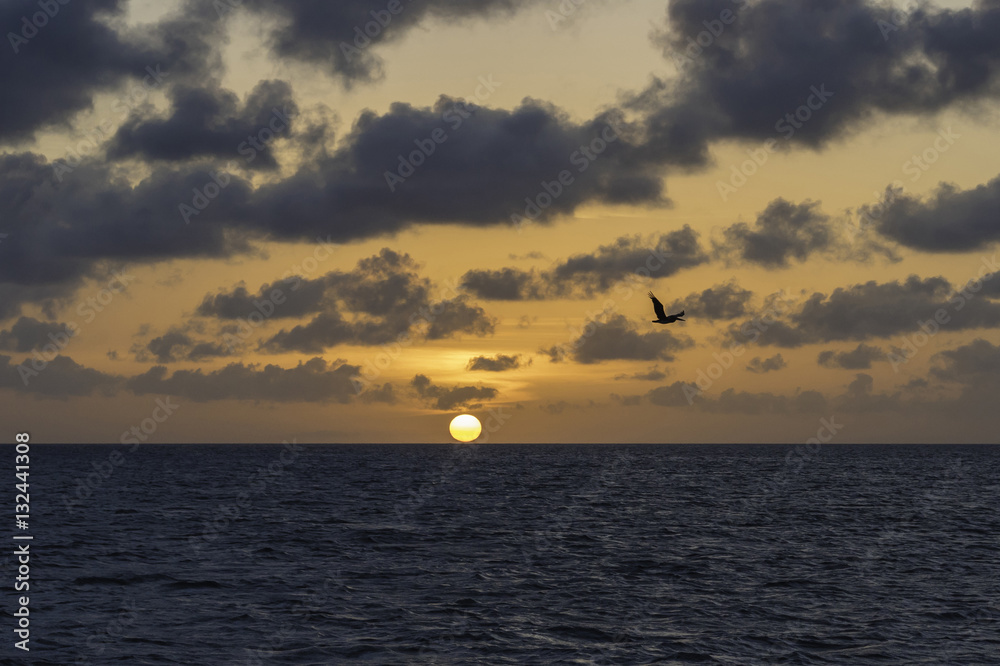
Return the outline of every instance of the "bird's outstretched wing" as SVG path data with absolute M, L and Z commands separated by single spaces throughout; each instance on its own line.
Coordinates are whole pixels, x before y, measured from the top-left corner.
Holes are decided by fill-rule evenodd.
M 682 310 L 683 311 L 671 316 L 678 317 L 683 317 L 685 316 L 685 312 Z
M 662 320 L 666 318 L 664 307 L 660 301 L 655 297 L 651 291 L 648 294 L 652 301 L 654 309 L 654 311 L 658 318 Z

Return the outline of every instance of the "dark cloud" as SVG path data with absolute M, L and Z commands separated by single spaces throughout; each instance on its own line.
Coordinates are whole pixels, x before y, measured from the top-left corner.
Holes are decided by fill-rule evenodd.
M 241 105 L 236 95 L 211 83 L 198 86 L 174 86 L 169 93 L 172 103 L 169 117 L 163 118 L 134 114 L 118 129 L 107 149 L 109 158 L 140 157 L 150 160 L 181 161 L 202 157 L 212 157 L 234 161 L 244 167 L 258 169 L 275 169 L 277 165 L 273 150 L 273 142 L 287 139 L 292 136 L 294 119 L 299 113 L 290 85 L 282 80 L 259 82 Z
M 129 378 L 126 382 L 125 387 L 137 395 L 154 394 L 180 396 L 198 402 L 228 399 L 279 402 L 350 402 L 356 393 L 352 380 L 358 375 L 360 368 L 341 361 L 330 363 L 318 356 L 289 370 L 275 365 L 260 366 L 252 364 L 233 363 L 223 368 L 206 374 L 199 370 L 179 370 L 169 376 L 165 366 L 155 366 L 145 373 Z
M 461 284 L 464 289 L 473 293 L 476 297 L 488 300 L 504 300 L 508 301 L 525 300 L 543 300 L 549 296 L 549 287 L 545 282 L 545 278 L 533 270 L 528 271 L 508 267 L 499 270 L 477 269 L 470 270 L 463 275 Z
M 871 375 L 864 373 L 857 373 L 855 378 L 847 387 L 845 393 L 837 397 L 833 402 L 838 411 L 845 412 L 899 411 L 905 407 L 900 391 L 890 394 L 874 392 L 874 380 Z
M 316 2 L 309 0 L 250 0 L 244 5 L 270 19 L 275 23 L 269 43 L 276 54 L 315 66 L 340 79 L 347 85 L 357 82 L 373 82 L 383 77 L 383 62 L 378 54 L 383 44 L 395 41 L 429 18 L 443 19 L 448 21 L 509 15 L 530 4 L 527 0 L 422 0 L 416 3 L 409 0 L 339 0 L 335 2 Z
M 669 371 L 665 371 L 661 370 L 657 367 L 652 367 L 648 371 L 631 374 L 621 374 L 614 377 L 615 381 L 626 380 L 651 381 L 661 381 L 669 375 Z
M 93 108 L 95 94 L 125 91 L 111 107 L 115 115 L 124 117 L 133 106 L 146 98 L 150 89 L 166 81 L 204 80 L 207 73 L 222 70 L 218 49 L 224 24 L 211 4 L 190 0 L 158 23 L 135 29 L 121 29 L 126 3 L 120 0 L 94 0 L 90 2 L 58 2 L 58 11 L 41 28 L 25 27 L 24 16 L 30 22 L 42 7 L 36 2 L 6 2 L 0 9 L 0 25 L 5 26 L 6 44 L 0 66 L 0 87 L 7 91 L 18 91 L 0 98 L 0 141 L 15 143 L 32 138 L 37 131 L 55 126 L 67 127 L 78 112 Z
M 818 293 L 812 295 L 796 310 L 789 313 L 784 320 L 769 324 L 765 332 L 759 335 L 759 344 L 793 347 L 814 343 L 853 340 L 860 341 L 928 329 L 944 328 L 951 331 L 999 327 L 1000 323 L 1000 304 L 985 298 L 978 298 L 972 293 L 957 292 L 942 276 L 922 279 L 914 275 L 902 282 L 877 283 L 873 281 L 838 289 L 829 295 Z M 752 321 L 730 327 L 729 333 L 734 340 L 745 341 L 741 331 L 752 329 Z M 940 327 L 934 319 L 942 316 Z
M 165 334 L 154 338 L 144 345 L 140 343 L 134 346 L 132 350 L 135 354 L 138 361 L 143 362 L 154 360 L 158 363 L 169 363 L 182 360 L 191 361 L 197 361 L 228 356 L 232 355 L 232 351 L 219 343 L 210 341 L 200 341 L 193 337 L 188 330 L 181 328 L 173 328 Z
M 862 208 L 862 212 L 877 219 L 877 229 L 886 236 L 906 246 L 929 252 L 956 252 L 982 249 L 1000 239 L 1000 223 L 995 212 L 1000 208 L 1000 178 L 995 178 L 987 183 L 968 190 L 961 190 L 951 184 L 941 184 L 933 195 L 925 199 L 909 195 L 898 195 L 885 205 L 882 211 L 876 216 L 869 207 Z
M 463 107 L 444 99 L 433 110 L 397 104 L 383 117 L 367 111 L 360 117 L 338 151 L 309 161 L 291 176 L 253 189 L 248 180 L 201 164 L 154 168 L 143 180 L 131 182 L 131 173 L 89 159 L 59 177 L 45 158 L 27 152 L 0 156 L 0 213 L 10 237 L 0 244 L 0 283 L 55 284 L 77 281 L 104 259 L 147 261 L 184 257 L 218 257 L 249 251 L 251 239 L 312 240 L 320 234 L 332 242 L 363 239 L 396 232 L 418 223 L 459 223 L 474 226 L 506 225 L 525 211 L 526 201 L 565 171 L 575 178 L 535 219 L 541 222 L 572 211 L 585 202 L 646 203 L 660 201 L 660 177 L 629 163 L 629 148 L 621 137 L 579 172 L 580 148 L 611 128 L 604 116 L 577 126 L 553 108 L 529 100 L 513 111 Z M 402 184 L 391 192 L 385 175 L 399 168 L 400 156 L 418 152 L 416 141 L 436 145 L 435 152 Z M 648 191 L 624 197 L 620 180 L 648 182 Z M 683 265 L 696 261 L 681 255 L 660 274 L 667 274 L 677 260 Z M 568 277 L 581 273 L 572 261 L 563 269 Z M 435 144 L 430 136 L 447 136 L 447 143 Z M 596 276 L 603 266 L 581 271 Z M 635 270 L 640 263 L 614 270 Z M 675 237 L 682 244 L 691 233 Z M 613 261 L 602 254 L 597 260 Z
M 622 395 L 615 393 L 611 393 L 610 396 L 615 402 L 617 402 L 623 406 L 640 406 L 643 395 Z
M 470 408 L 480 406 L 482 400 L 494 399 L 500 393 L 497 389 L 482 385 L 474 386 L 470 385 L 464 386 L 443 387 L 433 384 L 427 376 L 418 373 L 411 382 L 411 386 L 419 396 L 439 410 L 448 411 L 458 407 Z
M 571 359 L 579 363 L 587 364 L 613 360 L 674 360 L 674 352 L 694 345 L 688 337 L 676 337 L 668 331 L 655 331 L 640 333 L 628 318 L 620 314 L 612 314 L 601 317 L 602 321 L 597 320 L 588 322 L 586 331 L 569 344 L 540 350 L 554 362 Z
M 22 317 L 8 330 L 0 331 L 0 349 L 17 352 L 26 352 L 42 348 L 48 345 L 52 344 L 61 349 L 75 333 L 74 329 L 66 324 L 53 322 L 42 322 L 30 317 Z
M 467 370 L 475 371 L 501 372 L 518 369 L 524 365 L 531 365 L 531 359 L 524 363 L 521 355 L 510 355 L 498 354 L 494 357 L 478 356 L 470 359 L 467 366 Z
M 361 260 L 352 272 L 332 272 L 314 281 L 301 280 L 290 287 L 277 287 L 277 283 L 263 286 L 256 296 L 250 296 L 242 286 L 230 293 L 206 297 L 199 309 L 200 314 L 217 313 L 229 316 L 241 312 L 243 317 L 261 309 L 256 305 L 266 299 L 274 301 L 273 292 L 290 293 L 297 285 L 302 292 L 275 308 L 273 312 L 284 315 L 320 312 L 308 323 L 281 330 L 261 346 L 274 352 L 293 351 L 315 353 L 339 344 L 377 345 L 421 336 L 429 340 L 441 339 L 464 333 L 479 336 L 492 335 L 496 322 L 481 307 L 471 304 L 465 295 L 436 299 L 432 297 L 433 285 L 430 280 L 420 277 L 417 264 L 410 256 L 385 248 L 377 255 Z M 284 311 L 285 304 L 293 304 L 290 311 Z
M 41 358 L 25 359 L 18 365 L 13 364 L 10 356 L 0 355 L 0 388 L 12 389 L 18 392 L 34 394 L 40 397 L 65 398 L 72 396 L 87 396 L 99 393 L 106 395 L 113 395 L 121 381 L 120 377 L 109 375 L 93 369 L 82 366 L 66 356 L 57 356 L 50 361 Z
M 695 406 L 700 410 L 712 413 L 775 414 L 813 414 L 820 413 L 827 407 L 828 401 L 821 393 L 809 390 L 798 392 L 791 396 L 768 393 L 755 393 L 726 389 L 717 397 L 707 396 L 694 385 L 679 381 L 669 385 L 658 387 L 647 392 L 646 396 L 652 404 L 665 407 L 682 407 Z
M 995 385 L 1000 383 L 1000 347 L 980 338 L 970 343 L 951 350 L 942 351 L 934 356 L 939 365 L 931 369 L 931 375 L 939 380 L 962 383 L 972 386 L 979 386 L 987 384 Z
M 499 270 L 470 270 L 462 277 L 462 286 L 480 298 L 496 300 L 541 300 L 553 298 L 587 298 L 618 285 L 628 288 L 623 282 L 632 279 L 635 283 L 650 278 L 666 277 L 686 268 L 692 268 L 708 261 L 708 257 L 700 245 L 697 232 L 685 225 L 682 229 L 646 239 L 639 235 L 623 236 L 589 253 L 579 254 L 554 264 L 550 269 L 540 272 L 507 267 Z
M 338 274 L 332 273 L 326 277 L 310 280 L 295 276 L 263 285 L 252 295 L 241 282 L 230 291 L 206 295 L 196 311 L 199 316 L 233 320 L 246 318 L 255 311 L 263 315 L 268 312 L 268 318 L 298 318 L 323 311 L 329 299 L 328 289 L 338 281 Z
M 96 93 L 113 89 L 128 77 L 145 75 L 144 67 L 158 63 L 157 55 L 146 47 L 129 42 L 106 23 L 108 18 L 120 16 L 126 3 L 120 0 L 95 0 L 91 2 L 73 2 L 58 5 L 59 12 L 40 28 L 31 24 L 31 16 L 40 10 L 36 2 L 5 2 L 0 8 L 0 25 L 4 26 L 5 41 L 0 69 L 0 86 L 7 92 L 0 101 L 0 141 L 15 142 L 31 138 L 37 130 L 55 125 L 66 125 L 76 113 L 91 107 Z
M 44 285 L 66 290 L 82 278 L 97 273 L 97 264 L 107 260 L 141 261 L 182 257 L 218 257 L 248 250 L 245 234 L 237 234 L 206 218 L 198 216 L 186 225 L 178 206 L 192 203 L 192 193 L 214 182 L 212 169 L 196 167 L 176 171 L 158 170 L 133 187 L 124 173 L 91 161 L 80 166 L 60 182 L 53 177 L 51 166 L 41 156 L 26 153 L 0 155 L 0 214 L 9 235 L 0 245 L 0 282 L 31 286 Z M 247 196 L 249 185 L 234 176 L 209 205 L 233 212 Z
M 747 305 L 753 296 L 753 292 L 741 288 L 734 281 L 708 288 L 699 293 L 693 293 L 683 299 L 676 301 L 666 308 L 668 312 L 677 312 L 683 309 L 688 316 L 709 320 L 732 319 L 747 315 Z
M 668 7 L 668 23 L 654 40 L 683 72 L 676 82 L 657 81 L 630 99 L 630 106 L 642 114 L 646 137 L 641 150 L 651 163 L 693 166 L 708 162 L 710 142 L 727 138 L 788 141 L 818 148 L 851 132 L 879 112 L 889 114 L 933 114 L 947 107 L 995 98 L 1000 67 L 1000 7 L 993 1 L 977 2 L 973 7 L 954 10 L 921 5 L 903 13 L 886 4 L 857 0 L 814 2 L 810 0 L 762 0 L 750 3 L 721 0 L 673 0 Z M 698 38 L 709 45 L 697 46 Z
M 717 253 L 723 256 L 734 256 L 743 261 L 769 268 L 783 268 L 788 266 L 791 258 L 803 261 L 812 253 L 829 249 L 836 239 L 828 217 L 821 213 L 817 201 L 794 204 L 780 198 L 771 202 L 764 211 L 760 213 L 752 227 L 744 222 L 736 223 L 723 231 L 724 242 L 716 244 Z
M 836 352 L 829 350 L 820 352 L 817 360 L 820 366 L 832 368 L 839 368 L 855 370 L 870 369 L 873 362 L 884 361 L 888 360 L 886 354 L 880 347 L 867 345 L 861 342 L 854 350 L 846 352 Z
M 746 367 L 747 370 L 756 374 L 765 374 L 772 371 L 778 371 L 788 366 L 780 353 L 774 356 L 766 359 L 758 357 L 753 358 Z

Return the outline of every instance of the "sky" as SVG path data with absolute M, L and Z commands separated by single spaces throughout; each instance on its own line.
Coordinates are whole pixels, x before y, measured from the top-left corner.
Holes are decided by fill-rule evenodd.
M 857 0 L 344 0 L 95 1 L 86 3 L 7 2 L 0 9 L 0 86 L 0 418 L 10 432 L 27 432 L 38 442 L 447 442 L 450 419 L 471 412 L 487 426 L 480 442 L 995 442 L 1000 371 L 1000 180 L 996 156 L 1000 86 L 1000 1 L 894 4 Z M 686 321 L 655 325 L 649 291 Z

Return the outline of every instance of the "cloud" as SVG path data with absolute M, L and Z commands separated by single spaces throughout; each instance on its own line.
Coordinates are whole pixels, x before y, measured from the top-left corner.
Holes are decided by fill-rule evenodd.
M 79 365 L 69 357 L 60 355 L 43 364 L 43 359 L 26 359 L 18 365 L 13 365 L 10 356 L 0 355 L 0 388 L 12 389 L 18 392 L 34 394 L 38 396 L 64 399 L 73 396 L 87 396 L 98 393 L 113 395 L 122 378 Z
M 433 384 L 427 376 L 418 373 L 413 379 L 410 384 L 419 396 L 439 410 L 448 411 L 458 407 L 470 408 L 480 406 L 480 401 L 494 399 L 500 393 L 497 389 L 481 384 L 477 386 L 455 386 L 448 388 Z
M 617 402 L 623 406 L 640 406 L 643 395 L 633 394 L 635 395 L 622 395 L 615 393 L 611 393 L 610 396 L 615 402 Z
M 786 268 L 793 257 L 801 262 L 807 259 L 811 253 L 829 250 L 835 243 L 835 234 L 831 226 L 829 217 L 820 212 L 818 202 L 807 201 L 796 205 L 778 197 L 758 216 L 752 227 L 744 222 L 737 223 L 723 230 L 724 242 L 715 244 L 717 254 L 721 256 L 734 256 L 745 262 L 768 268 Z
M 197 86 L 173 86 L 169 92 L 172 103 L 170 115 L 164 119 L 135 113 L 120 127 L 108 145 L 107 153 L 110 158 L 139 157 L 149 160 L 182 161 L 203 157 L 211 157 L 235 161 L 239 155 L 238 163 L 254 169 L 274 169 L 278 165 L 268 141 L 288 139 L 294 131 L 293 120 L 299 113 L 290 85 L 284 81 L 272 80 L 258 83 L 241 105 L 236 95 L 211 82 Z
M 161 364 L 182 360 L 195 361 L 228 356 L 232 355 L 232 351 L 219 343 L 208 341 L 200 341 L 192 337 L 186 328 L 173 327 L 166 334 L 154 338 L 144 345 L 137 343 L 132 349 L 136 356 L 137 361 L 146 362 L 152 359 Z
M 498 354 L 494 357 L 478 356 L 470 359 L 466 369 L 472 371 L 502 372 L 512 370 L 531 364 L 530 358 L 526 364 L 522 360 L 522 355 L 510 355 Z
M 995 213 L 1000 207 L 1000 176 L 983 185 L 964 191 L 951 184 L 942 183 L 933 194 L 924 199 L 909 195 L 898 195 L 884 205 L 883 210 L 877 214 L 869 207 L 862 207 L 862 212 L 877 220 L 878 232 L 906 246 L 928 252 L 961 252 L 983 249 L 1000 238 L 1000 224 Z
M 769 324 L 764 332 L 754 338 L 759 344 L 795 347 L 813 343 L 881 338 L 920 330 L 922 322 L 928 328 L 939 313 L 947 317 L 942 327 L 956 331 L 1000 326 L 1000 304 L 974 295 L 957 292 L 944 277 L 921 278 L 912 275 L 903 282 L 878 283 L 874 281 L 836 289 L 830 294 L 815 293 L 782 321 Z M 753 321 L 735 324 L 729 328 L 729 335 L 736 341 L 744 341 L 746 331 L 751 331 Z
M 469 291 L 479 298 L 489 300 L 517 301 L 522 300 L 543 300 L 549 296 L 549 288 L 544 278 L 533 270 L 527 271 L 508 267 L 499 270 L 477 269 L 470 270 L 463 275 L 461 283 L 462 288 Z
M 0 331 L 0 349 L 17 352 L 26 352 L 42 348 L 48 345 L 52 344 L 61 349 L 76 332 L 73 328 L 64 323 L 42 322 L 30 317 L 22 317 L 8 330 Z
M 965 345 L 949 350 L 942 351 L 935 355 L 934 359 L 937 365 L 931 369 L 931 375 L 938 380 L 961 383 L 971 388 L 983 388 L 1000 384 L 1000 345 L 995 345 L 986 340 L 979 338 Z
M 753 358 L 746 367 L 747 370 L 756 374 L 765 374 L 772 371 L 778 371 L 788 366 L 780 353 L 774 356 L 766 359 L 758 357 Z
M 668 4 L 666 25 L 653 38 L 683 74 L 673 82 L 657 79 L 644 90 L 632 95 L 628 105 L 641 114 L 645 136 L 641 148 L 649 163 L 700 166 L 709 161 L 709 144 L 720 139 L 790 142 L 818 149 L 854 131 L 877 114 L 932 115 L 946 108 L 995 99 L 1000 65 L 1000 44 L 993 38 L 1000 11 L 995 2 L 977 2 L 973 7 L 954 10 L 918 5 L 906 13 L 882 3 L 857 0 L 817 3 L 806 0 L 761 0 L 749 3 L 720 0 L 674 0 Z
M 694 406 L 699 410 L 711 413 L 739 413 L 752 415 L 765 414 L 813 414 L 822 412 L 827 407 L 828 401 L 820 392 L 810 390 L 798 392 L 791 396 L 780 395 L 767 392 L 757 393 L 726 389 L 717 397 L 706 395 L 694 385 L 679 381 L 672 384 L 654 388 L 645 394 L 652 405 L 667 407 L 687 407 Z
M 588 322 L 586 331 L 568 345 L 556 346 L 540 351 L 549 356 L 552 362 L 559 362 L 569 358 L 579 363 L 587 364 L 613 360 L 674 360 L 674 352 L 693 346 L 693 342 L 688 338 L 675 336 L 667 331 L 653 331 L 639 334 L 632 322 L 620 314 L 602 315 L 603 321 L 594 321 Z
M 669 313 L 684 310 L 688 316 L 706 320 L 733 319 L 743 316 L 747 314 L 747 305 L 753 296 L 753 292 L 741 288 L 733 281 L 727 283 L 715 285 L 700 292 L 692 293 L 685 298 L 674 302 L 667 309 Z
M 661 381 L 669 375 L 669 370 L 667 371 L 660 370 L 659 367 L 651 367 L 648 371 L 631 374 L 620 374 L 615 376 L 615 381 L 627 380 L 650 381 Z
M 828 350 L 820 352 L 817 360 L 818 364 L 825 367 L 857 370 L 864 369 L 870 369 L 872 362 L 887 361 L 886 353 L 879 347 L 867 345 L 861 342 L 854 350 L 846 352 L 836 352 Z
M 700 245 L 698 233 L 686 225 L 682 228 L 656 237 L 622 236 L 609 244 L 600 246 L 593 252 L 578 254 L 556 263 L 548 270 L 540 272 L 507 267 L 499 270 L 470 270 L 462 277 L 462 286 L 480 298 L 496 300 L 542 300 L 556 298 L 587 298 L 618 285 L 627 288 L 623 281 L 631 279 L 637 282 L 650 277 L 667 277 L 687 268 L 692 268 L 707 262 L 709 258 Z
M 360 368 L 339 360 L 331 363 L 322 358 L 316 357 L 293 368 L 286 369 L 278 366 L 235 363 L 207 374 L 199 370 L 178 370 L 169 376 L 165 366 L 155 366 L 145 373 L 129 378 L 124 385 L 136 395 L 161 394 L 180 396 L 198 402 L 230 399 L 277 402 L 330 402 L 349 403 L 356 393 L 352 380 L 358 375 Z
M 381 79 L 384 74 L 384 64 L 378 53 L 384 44 L 395 42 L 417 26 L 433 18 L 453 23 L 457 20 L 502 17 L 530 4 L 527 0 L 424 0 L 417 2 L 403 0 L 374 3 L 361 0 L 341 0 L 329 3 L 318 3 L 305 0 L 259 0 L 246 5 L 252 10 L 266 17 L 272 25 L 269 43 L 274 52 L 280 56 L 316 66 L 350 86 L 356 83 L 370 83 Z
M 0 244 L 0 283 L 28 285 L 76 282 L 94 270 L 96 263 L 109 259 L 148 262 L 172 258 L 223 257 L 251 250 L 253 240 L 294 241 L 326 236 L 332 242 L 366 239 L 398 232 L 417 224 L 457 223 L 478 227 L 508 225 L 526 210 L 525 200 L 538 196 L 542 182 L 552 182 L 565 170 L 574 180 L 533 218 L 540 223 L 570 213 L 583 203 L 662 204 L 660 176 L 630 162 L 627 140 L 619 137 L 591 162 L 583 157 L 580 149 L 611 130 L 610 117 L 601 116 L 577 125 L 553 107 L 529 100 L 513 111 L 485 109 L 443 98 L 433 109 L 394 104 L 386 115 L 363 112 L 336 152 L 317 155 L 289 176 L 254 187 L 249 180 L 203 162 L 154 166 L 144 178 L 94 159 L 84 160 L 69 173 L 56 176 L 51 162 L 30 152 L 0 155 L 0 213 L 10 237 Z M 402 170 L 399 157 L 417 152 L 422 165 L 391 191 L 386 174 Z M 419 151 L 414 141 L 436 146 L 429 158 Z M 430 136 L 447 136 L 447 142 L 437 145 Z
M 419 336 L 430 340 L 443 339 L 464 333 L 482 337 L 494 333 L 496 320 L 462 294 L 448 298 L 433 298 L 434 284 L 419 274 L 420 265 L 407 254 L 383 248 L 379 254 L 360 260 L 352 272 L 333 271 L 312 281 L 295 275 L 264 285 L 252 295 L 242 283 L 227 292 L 207 295 L 197 309 L 199 315 L 231 320 L 244 320 L 254 313 L 262 319 L 294 318 L 315 315 L 310 322 L 278 331 L 262 343 L 262 348 L 274 352 L 294 351 L 317 353 L 339 344 L 378 345 Z

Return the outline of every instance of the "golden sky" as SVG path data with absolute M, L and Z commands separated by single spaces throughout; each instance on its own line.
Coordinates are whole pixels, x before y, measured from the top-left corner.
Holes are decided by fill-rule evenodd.
M 66 6 L 34 35 L 10 41 L 1 76 L 10 94 L 0 105 L 0 189 L 0 417 L 11 432 L 29 431 L 35 441 L 118 442 L 135 426 L 148 442 L 447 442 L 449 420 L 466 411 L 493 426 L 489 442 L 800 442 L 816 435 L 823 418 L 841 423 L 836 442 L 994 442 L 997 420 L 989 406 L 1000 369 L 1000 291 L 996 98 L 1000 73 L 1000 8 L 994 3 L 938 3 L 923 12 L 858 1 L 833 3 L 821 12 L 808 2 L 619 0 L 570 2 L 399 2 L 347 2 L 318 10 L 308 3 L 247 2 L 220 17 L 210 3 L 132 1 Z M 559 180 L 571 177 L 537 219 L 514 225 L 510 218 Z M 656 326 L 647 290 L 686 313 L 685 322 Z M 363 49 L 353 45 L 356 30 L 390 15 Z M 0 11 L 0 21 L 14 31 L 30 5 Z M 432 145 L 408 176 L 397 158 Z M 590 158 L 580 148 L 603 134 L 613 140 Z M 282 298 L 253 319 L 254 305 L 276 289 Z M 856 234 L 864 209 L 883 199 L 886 205 Z M 270 127 L 273 139 L 252 150 L 246 139 Z M 139 94 L 148 66 L 166 74 Z M 700 38 L 700 53 L 681 63 L 686 48 Z M 957 294 L 978 277 L 980 289 Z

